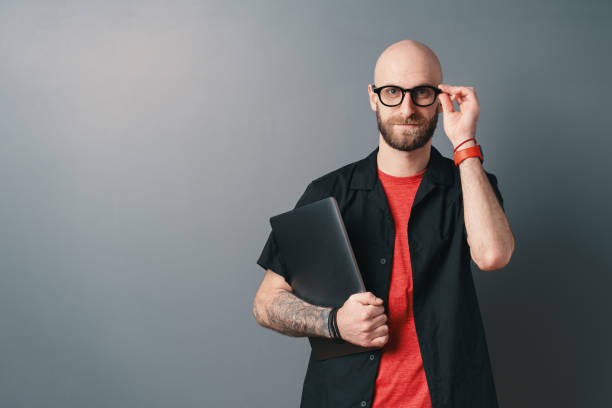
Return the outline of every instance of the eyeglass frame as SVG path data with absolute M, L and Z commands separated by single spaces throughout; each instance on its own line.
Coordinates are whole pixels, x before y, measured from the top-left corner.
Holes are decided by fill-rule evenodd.
M 443 92 L 442 90 L 433 86 L 429 85 L 419 85 L 412 88 L 402 88 L 396 85 L 387 85 L 376 88 L 374 84 L 371 84 L 373 92 L 377 94 L 379 99 L 382 104 L 388 107 L 395 107 L 401 105 L 405 96 L 406 92 L 410 92 L 410 97 L 412 101 L 416 106 L 423 107 L 431 106 L 436 100 L 438 95 Z M 393 105 L 389 105 L 383 102 L 380 94 L 381 90 L 388 87 L 391 87 L 399 89 L 403 92 L 400 100 L 398 104 Z M 432 102 L 426 105 L 421 105 L 415 101 L 413 91 L 419 88 L 424 88 L 422 87 L 433 89 L 435 95 Z

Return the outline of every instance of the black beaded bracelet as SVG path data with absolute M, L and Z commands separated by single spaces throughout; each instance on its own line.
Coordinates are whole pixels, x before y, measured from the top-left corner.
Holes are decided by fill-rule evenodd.
M 330 330 L 330 333 L 334 342 L 340 344 L 340 343 L 344 343 L 344 341 L 341 337 L 337 324 L 337 312 L 339 308 L 340 307 L 334 307 L 330 312 L 328 321 L 328 325 Z
M 330 335 L 332 340 L 334 340 L 335 339 L 334 326 L 332 322 L 332 317 L 334 314 L 334 308 L 332 307 L 333 308 L 329 311 L 329 315 L 327 318 L 327 328 L 329 331 L 329 335 Z
M 344 343 L 344 341 L 341 336 L 339 330 L 337 323 L 337 313 L 339 309 L 336 309 L 334 315 L 333 321 L 332 322 L 336 332 L 337 336 L 337 343 Z
M 328 324 L 331 337 L 331 339 L 335 342 L 337 342 L 337 335 L 333 321 L 334 319 L 335 308 L 332 308 L 329 314 Z
M 332 338 L 336 343 L 338 340 L 338 333 L 336 329 L 336 325 L 335 323 L 337 310 L 338 310 L 335 306 L 330 313 L 330 322 L 332 330 Z

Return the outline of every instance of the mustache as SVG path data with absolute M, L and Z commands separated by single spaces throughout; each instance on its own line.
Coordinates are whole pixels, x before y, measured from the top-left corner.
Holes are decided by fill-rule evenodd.
M 410 115 L 412 116 L 404 117 L 405 118 L 398 117 L 391 120 L 390 122 L 395 124 L 402 125 L 423 125 L 427 123 L 427 121 L 419 118 L 414 115 Z
M 419 125 L 424 123 L 422 122 L 418 122 L 411 121 L 407 122 L 400 122 L 396 124 L 409 125 Z

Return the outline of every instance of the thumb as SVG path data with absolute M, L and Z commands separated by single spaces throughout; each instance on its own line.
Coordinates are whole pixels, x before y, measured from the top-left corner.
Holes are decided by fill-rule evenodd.
M 438 97 L 441 103 L 443 110 L 444 114 L 448 112 L 454 112 L 454 108 L 453 104 L 450 100 L 448 94 L 442 93 L 440 93 Z
M 363 292 L 355 295 L 355 300 L 364 305 L 377 305 L 382 304 L 382 299 L 378 298 L 371 292 Z

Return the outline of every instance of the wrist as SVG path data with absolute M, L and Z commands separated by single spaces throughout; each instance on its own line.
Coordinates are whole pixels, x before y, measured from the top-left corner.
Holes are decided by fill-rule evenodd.
M 337 321 L 337 313 L 340 307 L 333 307 L 330 311 L 328 316 L 328 329 L 332 340 L 336 343 L 345 343 L 341 336 L 338 328 Z
M 472 164 L 476 165 L 477 162 L 480 165 L 482 165 L 482 162 L 481 162 L 479 157 L 475 156 L 471 156 L 464 159 L 456 166 L 460 168 L 462 167 L 466 167 L 466 164 L 464 163 L 468 163 L 467 165 L 468 167 L 472 165 Z
M 453 142 L 453 146 L 454 152 L 470 147 L 477 145 L 477 144 L 476 140 L 474 136 L 468 136 L 464 137 L 458 138 L 456 142 Z
M 453 158 L 455 165 L 458 166 L 463 162 L 471 158 L 475 158 L 479 159 L 482 165 L 483 160 L 483 156 L 480 145 L 476 144 L 475 146 L 468 147 L 464 149 L 459 149 L 455 151 Z

